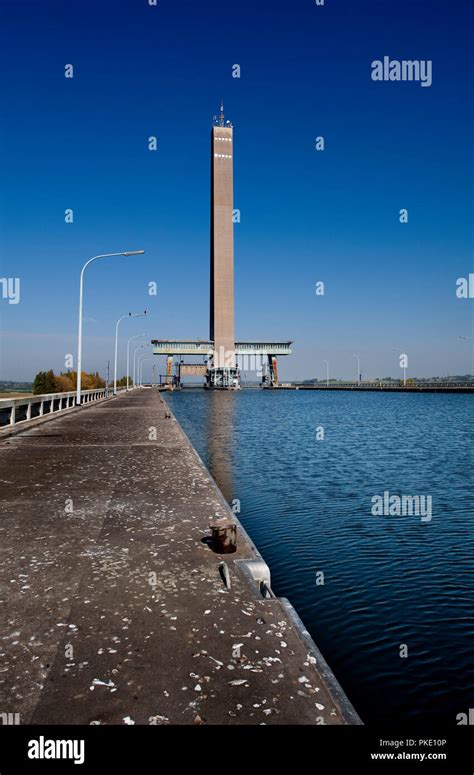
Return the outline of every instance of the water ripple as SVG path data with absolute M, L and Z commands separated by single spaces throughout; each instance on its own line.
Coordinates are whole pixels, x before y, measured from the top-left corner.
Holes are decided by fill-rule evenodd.
M 270 566 L 275 592 L 290 598 L 363 719 L 368 722 L 420 721 L 455 726 L 455 716 L 471 707 L 474 697 L 473 615 L 474 585 L 474 520 L 472 506 L 472 396 L 458 395 L 243 391 L 236 393 L 181 392 L 168 397 L 168 401 L 229 501 L 240 499 L 241 520 Z M 428 494 L 432 499 L 432 521 L 421 522 L 420 517 L 372 516 L 372 498 L 387 491 L 399 495 Z M 316 428 L 324 427 L 325 441 L 316 440 Z M 323 573 L 324 584 L 317 584 L 317 573 Z M 400 656 L 403 645 L 408 655 Z

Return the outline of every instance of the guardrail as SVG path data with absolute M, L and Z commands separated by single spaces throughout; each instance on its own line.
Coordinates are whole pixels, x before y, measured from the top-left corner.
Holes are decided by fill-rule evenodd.
M 13 426 L 35 418 L 72 409 L 75 405 L 76 391 L 58 393 L 44 394 L 8 399 L 0 399 L 0 427 Z M 103 388 L 81 391 L 81 405 L 87 404 L 105 399 L 112 395 L 112 389 Z M 117 392 L 124 390 L 126 388 L 119 388 Z

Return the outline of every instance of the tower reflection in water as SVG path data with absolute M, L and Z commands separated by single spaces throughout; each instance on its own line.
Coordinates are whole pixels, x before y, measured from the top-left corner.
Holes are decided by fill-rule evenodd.
M 208 468 L 221 490 L 226 500 L 230 505 L 235 497 L 233 477 L 234 439 L 235 392 L 214 390 L 208 392 L 207 412 L 206 421 L 208 431 L 206 435 L 207 439 Z

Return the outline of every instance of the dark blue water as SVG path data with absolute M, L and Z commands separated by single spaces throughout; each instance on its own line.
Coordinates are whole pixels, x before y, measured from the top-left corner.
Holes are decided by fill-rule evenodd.
M 474 706 L 474 523 L 471 482 L 472 462 L 473 400 L 470 395 L 404 394 L 243 390 L 237 393 L 186 391 L 167 396 L 172 409 L 229 501 L 241 499 L 240 519 L 271 568 L 274 592 L 292 601 L 364 722 L 432 722 L 455 727 L 457 715 Z M 372 516 L 372 497 L 384 493 L 432 496 L 432 519 L 423 521 L 420 516 Z M 316 428 L 323 426 L 325 440 L 316 440 Z

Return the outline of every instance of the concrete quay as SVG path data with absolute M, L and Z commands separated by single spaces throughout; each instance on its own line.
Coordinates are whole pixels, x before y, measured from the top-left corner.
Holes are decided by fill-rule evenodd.
M 437 385 L 434 384 L 430 385 L 426 384 L 422 385 L 412 384 L 406 385 L 395 385 L 368 383 L 361 383 L 341 384 L 340 383 L 327 385 L 323 384 L 311 385 L 299 384 L 301 385 L 285 384 L 269 388 L 273 390 L 302 390 L 341 391 L 372 392 L 405 393 L 474 393 L 474 384 L 450 385 L 445 384 Z
M 233 515 L 210 475 L 156 389 L 141 389 L 43 421 L 0 441 L 0 606 L 0 713 L 19 714 L 20 724 L 310 724 L 344 725 L 362 723 L 290 604 L 284 598 L 262 597 L 260 580 L 268 579 L 268 569 L 239 523 L 236 554 L 216 555 L 208 543 L 210 521 Z M 222 561 L 231 583 L 225 582 Z

